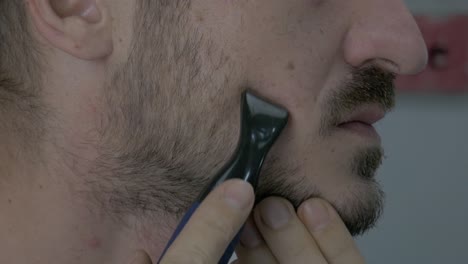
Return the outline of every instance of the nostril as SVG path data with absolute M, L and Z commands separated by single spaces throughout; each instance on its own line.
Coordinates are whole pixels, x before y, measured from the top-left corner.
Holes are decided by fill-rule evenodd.
M 447 68 L 448 66 L 448 60 L 449 52 L 447 48 L 439 44 L 435 45 L 429 49 L 429 64 L 432 69 L 437 70 L 443 70 Z

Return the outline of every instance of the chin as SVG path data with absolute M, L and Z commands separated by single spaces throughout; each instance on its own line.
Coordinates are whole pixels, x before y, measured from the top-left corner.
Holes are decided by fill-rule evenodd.
M 350 184 L 339 193 L 329 197 L 325 194 L 322 198 L 330 202 L 340 216 L 350 232 L 354 236 L 362 235 L 369 230 L 375 227 L 383 212 L 385 196 L 378 182 L 373 179 L 369 180 L 365 180 L 359 179 Z
M 376 172 L 382 161 L 383 152 L 379 144 L 359 144 L 340 151 L 336 148 L 331 152 L 324 151 L 313 160 L 292 166 L 291 163 L 287 164 L 278 157 L 273 157 L 265 163 L 257 191 L 257 202 L 269 196 L 278 196 L 288 199 L 296 209 L 306 200 L 317 197 L 328 201 L 336 210 L 353 236 L 361 235 L 375 226 L 383 211 L 384 194 L 375 178 Z

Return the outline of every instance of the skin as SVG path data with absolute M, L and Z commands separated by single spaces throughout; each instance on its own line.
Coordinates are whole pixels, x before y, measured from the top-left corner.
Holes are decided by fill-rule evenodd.
M 259 228 L 261 234 L 265 240 L 260 240 L 256 243 L 246 243 L 245 231 L 240 245 L 236 251 L 239 257 L 235 263 L 310 263 L 319 264 L 331 263 L 335 264 L 346 263 L 358 264 L 364 261 L 344 224 L 340 219 L 338 215 L 328 203 L 319 199 L 312 199 L 303 203 L 296 214 L 288 201 L 280 198 L 268 198 L 254 209 L 255 223 Z M 243 182 L 234 180 L 226 182 L 209 195 L 193 216 L 180 235 L 166 253 L 160 263 L 217 263 L 229 243 L 243 223 L 253 205 L 253 191 L 251 187 Z M 280 209 L 278 206 L 283 206 L 290 213 L 288 221 L 278 221 L 278 218 L 268 218 L 269 213 L 263 214 L 270 208 Z M 149 258 L 142 252 L 138 252 L 136 258 L 144 263 L 150 263 Z M 214 214 L 219 215 L 216 222 L 212 221 Z M 247 223 L 247 230 L 252 223 Z M 249 236 L 251 242 L 253 237 Z M 211 239 L 207 240 L 208 235 Z
M 157 47 L 157 27 L 149 22 L 144 30 L 138 31 L 133 26 L 138 1 L 116 0 L 27 0 L 27 10 L 34 35 L 47 62 L 41 99 L 50 111 L 45 121 L 47 132 L 37 147 L 40 151 L 33 157 L 18 150 L 6 140 L 2 141 L 0 191 L 0 237 L 7 238 L 0 241 L 0 263 L 130 263 L 137 251 L 137 263 L 156 262 L 181 215 L 212 174 L 228 158 L 236 144 L 240 93 L 248 86 L 263 96 L 286 107 L 291 115 L 287 128 L 273 149 L 265 165 L 265 181 L 260 186 L 262 197 L 278 195 L 284 198 L 270 198 L 259 203 L 250 221 L 256 222 L 251 231 L 261 233 L 263 242 L 239 251 L 243 263 L 268 263 L 271 259 L 284 263 L 302 263 L 283 250 L 291 240 L 302 250 L 298 256 L 308 260 L 312 253 L 319 263 L 343 263 L 343 257 L 330 257 L 328 252 L 340 241 L 348 241 L 343 249 L 348 263 L 363 263 L 344 224 L 352 222 L 354 212 L 370 206 L 380 192 L 373 181 L 364 181 L 354 174 L 349 165 L 360 150 L 380 147 L 379 140 L 347 132 L 335 132 L 326 137 L 320 137 L 319 129 L 332 94 L 340 89 L 355 70 L 373 66 L 392 74 L 412 74 L 422 70 L 427 60 L 424 43 L 414 21 L 402 2 L 382 0 L 316 1 L 305 0 L 283 1 L 279 0 L 235 1 L 193 0 L 182 16 L 186 23 L 167 23 L 173 34 L 164 40 L 179 40 Z M 171 251 L 204 256 L 200 263 L 212 263 L 221 252 L 220 248 L 235 232 L 223 237 L 204 229 L 190 228 Z M 283 234 L 262 225 L 258 212 L 264 206 L 272 208 L 279 203 L 287 204 L 292 216 Z M 322 201 L 331 216 L 329 230 L 317 232 L 303 209 L 312 201 Z M 223 230 L 236 230 L 246 219 L 254 203 L 253 193 L 247 205 L 230 213 L 223 210 L 223 204 L 207 203 L 206 208 L 232 216 Z M 275 178 L 290 186 L 285 193 L 267 186 Z M 174 59 L 184 40 L 194 49 L 182 52 L 178 64 Z M 208 244 L 203 249 L 191 248 L 195 240 Z M 200 216 L 193 221 L 196 227 L 208 220 Z M 244 247 L 254 237 L 244 238 Z M 176 260 L 167 259 L 165 263 L 181 263 Z M 179 178 L 179 186 L 170 180 Z M 311 198 L 318 196 L 329 202 Z M 132 179 L 141 179 L 140 186 Z

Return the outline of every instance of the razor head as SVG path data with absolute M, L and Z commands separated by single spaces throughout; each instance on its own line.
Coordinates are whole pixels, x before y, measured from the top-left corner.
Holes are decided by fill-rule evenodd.
M 241 123 L 240 136 L 236 150 L 230 160 L 215 174 L 210 183 L 200 195 L 197 201 L 202 201 L 216 186 L 230 179 L 241 179 L 248 182 L 256 189 L 261 169 L 268 152 L 287 124 L 289 115 L 286 109 L 248 91 L 242 93 L 241 102 Z
M 246 134 L 252 134 L 255 130 L 255 134 L 262 137 L 264 142 L 270 145 L 274 142 L 286 125 L 288 121 L 289 115 L 288 111 L 283 107 L 273 103 L 257 95 L 248 90 L 243 93 L 242 100 L 243 104 L 241 110 L 241 120 L 242 134 L 248 138 L 252 138 Z
M 281 106 L 268 101 L 268 100 L 256 95 L 250 91 L 245 91 L 244 94 L 246 105 L 253 116 L 266 116 L 274 120 L 287 120 L 289 114 L 287 110 Z

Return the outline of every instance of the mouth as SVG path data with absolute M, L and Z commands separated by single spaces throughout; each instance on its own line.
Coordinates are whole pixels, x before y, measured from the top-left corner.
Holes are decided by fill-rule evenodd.
M 360 108 L 353 112 L 343 121 L 337 125 L 338 128 L 346 131 L 352 133 L 357 134 L 363 137 L 373 139 L 379 142 L 381 141 L 380 135 L 379 135 L 374 126 L 378 121 L 382 120 L 385 116 L 386 112 L 383 108 L 376 105 L 367 105 Z

